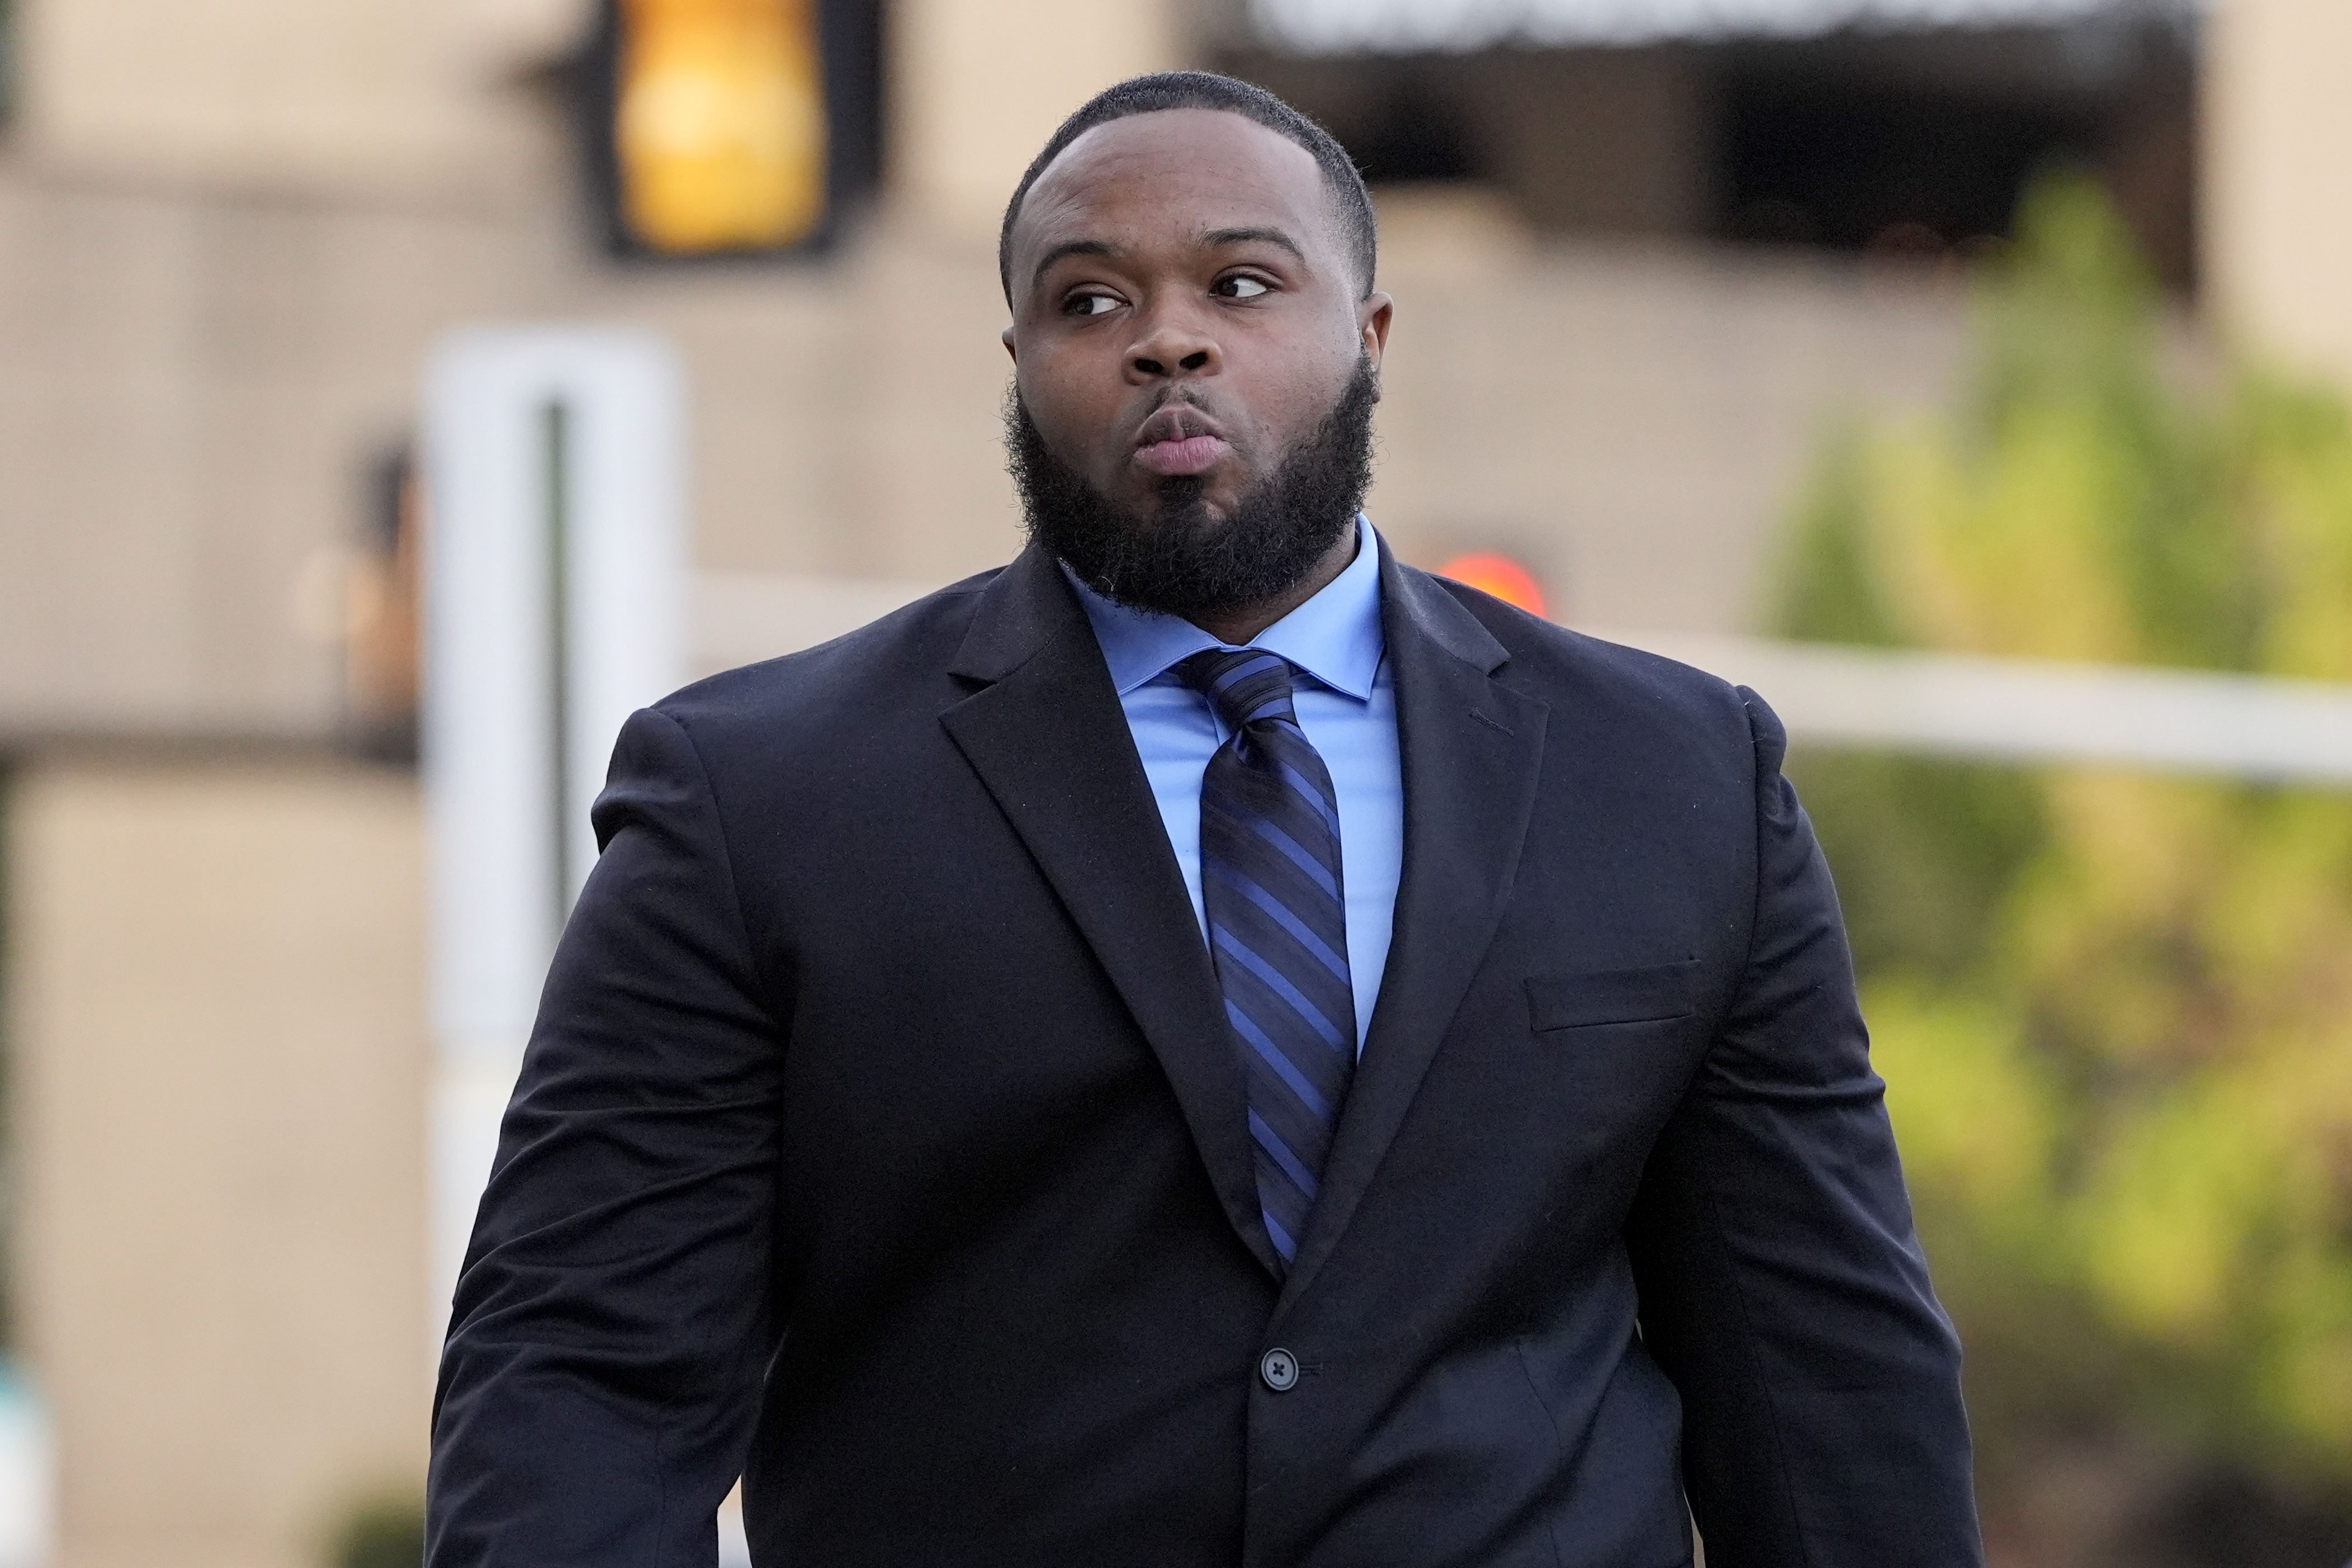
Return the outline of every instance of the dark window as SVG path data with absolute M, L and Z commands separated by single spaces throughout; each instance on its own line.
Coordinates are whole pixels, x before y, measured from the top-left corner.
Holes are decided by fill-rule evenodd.
M 1480 162 L 1462 112 L 1443 81 L 1427 80 L 1427 73 L 1407 69 L 1391 72 L 1367 94 L 1368 100 L 1341 134 L 1344 144 L 1369 182 L 1393 183 L 1465 180 L 1477 175 Z
M 1728 237 L 1856 247 L 1905 235 L 1946 245 L 2006 234 L 2020 190 L 2036 170 L 2053 162 L 2085 163 L 2095 150 L 2095 124 L 2088 112 L 1986 97 L 1903 91 L 1839 81 L 1769 78 L 1732 83 L 1721 115 L 1720 229 Z
M 2194 61 L 2189 40 L 2168 25 L 1838 37 L 1800 43 L 1732 46 L 1717 55 L 1712 231 L 1725 239 L 1928 252 L 2008 235 L 2021 191 L 2042 170 L 2066 166 L 2095 173 L 2108 186 L 2160 276 L 2184 288 L 2194 274 Z

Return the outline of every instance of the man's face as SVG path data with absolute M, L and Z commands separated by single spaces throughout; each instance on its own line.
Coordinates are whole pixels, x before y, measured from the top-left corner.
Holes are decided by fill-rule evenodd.
M 1376 376 L 1391 309 L 1385 295 L 1363 297 L 1318 164 L 1302 147 L 1240 115 L 1187 108 L 1130 116 L 1094 128 L 1073 142 L 1033 185 L 1016 219 L 1009 252 L 1013 315 L 1003 339 L 1015 361 L 1017 392 L 1050 454 L 1120 513 L 1147 521 L 1176 505 L 1214 525 L 1224 522 L 1332 413 L 1361 365 Z

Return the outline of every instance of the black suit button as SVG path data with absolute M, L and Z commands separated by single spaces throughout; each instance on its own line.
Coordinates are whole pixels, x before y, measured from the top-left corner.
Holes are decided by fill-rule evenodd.
M 1291 1353 L 1282 1347 L 1267 1351 L 1261 1360 L 1259 1370 L 1263 1380 L 1268 1387 L 1277 1392 L 1287 1391 L 1296 1385 L 1299 1375 L 1298 1364 Z

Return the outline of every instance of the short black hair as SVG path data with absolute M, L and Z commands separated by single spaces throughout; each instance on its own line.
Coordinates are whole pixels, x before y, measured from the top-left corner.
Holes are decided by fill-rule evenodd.
M 1010 305 L 1010 237 L 1027 193 L 1045 170 L 1078 137 L 1097 126 L 1129 116 L 1174 109 L 1202 109 L 1236 113 L 1276 132 L 1313 155 L 1339 213 L 1349 258 L 1360 274 L 1363 294 L 1371 292 L 1377 262 L 1377 223 L 1368 190 L 1352 159 L 1326 129 L 1276 96 L 1256 86 L 1216 73 L 1190 70 L 1150 74 L 1128 79 L 1101 91 L 1066 119 L 1026 169 L 1006 206 L 1000 232 L 999 255 L 1000 279 Z

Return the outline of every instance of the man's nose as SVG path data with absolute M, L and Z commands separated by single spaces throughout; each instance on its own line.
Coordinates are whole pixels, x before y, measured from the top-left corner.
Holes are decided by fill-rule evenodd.
M 1214 374 L 1221 367 L 1222 354 L 1208 324 L 1194 312 L 1176 308 L 1155 310 L 1143 321 L 1145 330 L 1130 348 L 1128 359 L 1129 379 L 1139 382 L 1187 375 Z

